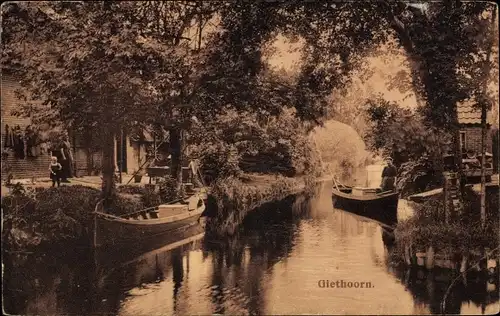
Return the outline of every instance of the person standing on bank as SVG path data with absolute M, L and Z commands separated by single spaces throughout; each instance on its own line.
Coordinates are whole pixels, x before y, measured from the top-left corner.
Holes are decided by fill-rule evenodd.
M 56 182 L 58 187 L 60 186 L 62 169 L 62 165 L 58 162 L 57 157 L 52 156 L 54 157 L 51 157 L 51 162 L 49 166 L 50 174 L 50 178 L 52 181 L 52 187 L 55 187 Z
M 62 166 L 61 178 L 61 182 L 66 183 L 71 182 L 67 179 L 72 177 L 71 167 L 72 163 L 72 159 L 73 157 L 71 153 L 71 148 L 68 139 L 68 135 L 64 135 L 58 140 L 51 143 L 50 150 L 51 156 L 56 157 L 58 161 Z
M 381 187 L 383 192 L 388 191 L 394 191 L 395 189 L 395 182 L 397 174 L 397 170 L 393 163 L 392 159 L 388 157 L 387 162 L 387 166 L 384 167 L 382 174 L 382 180 Z
M 73 156 L 71 150 L 71 145 L 69 141 L 68 135 L 64 135 L 61 144 L 61 154 L 63 161 L 62 160 L 64 170 L 62 182 L 69 182 L 68 178 L 72 178 L 73 176 L 73 160 L 74 162 Z

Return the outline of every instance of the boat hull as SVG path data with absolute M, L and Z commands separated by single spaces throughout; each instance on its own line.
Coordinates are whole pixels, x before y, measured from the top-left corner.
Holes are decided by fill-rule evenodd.
M 178 220 L 165 222 L 160 219 L 156 220 L 128 220 L 120 218 L 105 216 L 102 214 L 97 214 L 94 220 L 95 230 L 94 243 L 94 247 L 99 248 L 112 246 L 115 247 L 140 243 L 159 235 L 176 232 L 195 225 L 202 225 L 201 216 L 205 208 L 203 207 L 192 211 Z
M 113 245 L 105 245 L 94 249 L 93 254 L 95 257 L 95 264 L 104 270 L 108 270 L 123 264 L 147 253 L 161 249 L 163 249 L 175 247 L 194 238 L 197 240 L 202 239 L 205 234 L 205 228 L 200 224 L 196 222 L 188 226 L 185 226 L 180 228 L 156 235 L 152 235 L 135 242 L 120 243 Z
M 397 192 L 375 197 L 371 199 L 367 198 L 362 199 L 354 197 L 347 193 L 341 192 L 334 189 L 332 195 L 332 197 L 334 208 L 351 212 L 355 214 L 373 219 L 389 225 L 391 225 L 397 222 L 397 209 L 399 196 Z

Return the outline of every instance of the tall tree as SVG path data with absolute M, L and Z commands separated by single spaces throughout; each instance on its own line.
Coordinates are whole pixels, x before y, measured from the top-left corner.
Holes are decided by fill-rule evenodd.
M 289 5 L 289 15 L 295 20 L 288 22 L 296 34 L 306 38 L 306 49 L 310 58 L 303 63 L 315 71 L 303 72 L 309 80 L 316 77 L 311 75 L 329 65 L 345 61 L 349 69 L 360 64 L 363 56 L 371 48 L 394 37 L 406 53 L 411 71 L 412 87 L 415 92 L 422 113 L 430 125 L 452 131 L 454 138 L 454 151 L 460 172 L 461 159 L 459 141 L 459 128 L 456 104 L 473 96 L 473 91 L 462 74 L 460 68 L 467 68 L 466 72 L 478 67 L 471 58 L 477 50 L 477 34 L 485 29 L 480 15 L 489 9 L 486 2 L 467 2 L 451 1 L 424 3 L 417 6 L 398 1 L 391 2 L 357 3 L 328 3 L 310 4 L 296 1 Z M 319 85 L 327 91 L 331 88 L 331 82 L 316 80 Z M 321 78 L 329 78 L 324 72 Z M 336 73 L 330 69 L 326 73 Z M 357 48 L 350 51 L 350 47 Z
M 480 15 L 486 8 L 486 3 L 465 3 L 453 1 L 447 1 L 439 3 L 428 3 L 417 6 L 398 1 L 390 2 L 323 2 L 313 3 L 301 1 L 290 1 L 285 3 L 277 2 L 269 4 L 255 3 L 245 4 L 238 2 L 226 8 L 227 12 L 222 21 L 231 27 L 224 34 L 233 34 L 231 45 L 241 50 L 237 52 L 241 59 L 255 56 L 253 63 L 247 62 L 247 66 L 253 65 L 258 72 L 259 49 L 272 34 L 280 32 L 292 37 L 301 37 L 304 41 L 300 71 L 293 101 L 301 117 L 313 120 L 326 114 L 324 98 L 333 88 L 345 86 L 350 80 L 348 75 L 366 62 L 366 56 L 371 53 L 372 49 L 395 38 L 398 45 L 404 49 L 408 57 L 413 87 L 416 92 L 423 113 L 433 125 L 451 128 L 457 131 L 456 103 L 468 97 L 469 90 L 460 82 L 460 77 L 456 70 L 456 66 L 460 60 L 467 58 L 475 46 L 475 39 L 470 37 L 469 29 L 480 22 Z M 246 24 L 251 26 L 246 34 L 238 33 L 236 25 Z M 251 19 L 256 13 L 263 19 L 257 21 Z M 254 50 L 249 49 L 248 44 L 252 44 Z M 244 19 L 237 15 L 245 13 Z
M 230 109 L 276 115 L 280 113 L 284 106 L 292 106 L 290 101 L 292 89 L 279 78 L 268 73 L 263 57 L 264 46 L 273 38 L 274 24 L 272 19 L 275 15 L 273 8 L 263 3 L 191 1 L 165 3 L 155 2 L 138 4 L 141 9 L 136 22 L 140 24 L 145 32 L 159 41 L 169 45 L 181 45 L 182 40 L 197 40 L 197 44 L 185 49 L 187 58 L 179 61 L 178 85 L 164 98 L 159 115 L 165 121 L 170 133 L 172 160 L 172 174 L 180 180 L 181 174 L 180 164 L 184 150 L 185 140 L 191 129 L 194 117 L 205 124 L 212 124 L 215 117 Z M 215 31 L 202 33 L 204 27 L 210 20 L 218 20 Z M 189 31 L 196 29 L 196 38 L 189 38 Z M 175 18 L 171 18 L 174 11 Z
M 178 68 L 177 61 L 183 57 L 183 52 L 177 47 L 168 46 L 145 36 L 137 25 L 132 24 L 129 17 L 134 15 L 134 4 L 126 2 L 69 2 L 54 3 L 43 2 L 39 3 L 11 3 L 3 8 L 3 65 L 14 66 L 23 79 L 21 83 L 31 98 L 41 101 L 37 104 L 28 104 L 22 109 L 25 115 L 32 115 L 37 122 L 61 122 L 67 127 L 78 129 L 91 129 L 99 135 L 103 150 L 103 195 L 108 205 L 114 194 L 114 138 L 122 129 L 134 125 L 154 121 L 160 98 L 165 94 L 158 87 L 162 85 L 172 87 Z M 156 69 L 163 69 L 160 79 Z
M 445 152 L 445 144 L 450 139 L 449 134 L 437 128 L 426 126 L 424 117 L 420 113 L 415 113 L 409 109 L 400 107 L 397 103 L 389 102 L 380 97 L 368 100 L 365 109 L 371 124 L 370 129 L 365 136 L 365 140 L 369 148 L 373 151 L 380 151 L 384 154 L 391 157 L 398 168 L 398 181 L 397 185 L 403 195 L 410 194 L 427 189 L 431 189 L 438 185 L 442 185 L 439 180 L 443 170 L 442 157 Z
M 483 43 L 484 48 L 479 49 L 478 55 L 485 55 L 484 59 L 480 61 L 481 65 L 479 68 L 480 74 L 478 82 L 478 90 L 476 93 L 476 98 L 481 108 L 481 193 L 480 191 L 481 199 L 480 210 L 482 227 L 484 228 L 486 224 L 486 163 L 487 133 L 488 129 L 487 114 L 492 106 L 491 98 L 488 94 L 488 88 L 491 70 L 494 66 L 494 63 L 491 59 L 492 52 L 494 44 L 498 47 L 498 34 L 495 32 L 497 16 L 497 6 L 492 4 L 492 9 L 488 12 L 487 10 L 484 15 L 485 20 L 490 20 L 488 32 L 485 32 Z

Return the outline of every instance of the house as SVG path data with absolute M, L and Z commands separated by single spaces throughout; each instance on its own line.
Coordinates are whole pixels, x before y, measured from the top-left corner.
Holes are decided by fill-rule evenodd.
M 21 87 L 15 73 L 7 73 L 3 71 L 1 82 L 1 139 L 2 161 L 2 180 L 6 179 L 9 173 L 15 179 L 47 178 L 49 174 L 48 168 L 50 160 L 50 152 L 43 142 L 47 135 L 39 135 L 38 139 L 42 141 L 33 151 L 36 155 L 28 154 L 26 138 L 26 129 L 31 123 L 30 118 L 23 118 L 13 115 L 12 111 L 21 106 L 23 101 L 17 98 L 15 91 Z M 147 131 L 140 137 L 134 137 L 125 132 L 121 135 L 117 135 L 115 142 L 115 153 L 117 169 L 132 175 L 146 161 L 147 148 L 153 146 L 154 140 Z M 68 131 L 69 139 L 72 146 L 74 161 L 74 168 L 76 176 L 95 175 L 100 173 L 102 154 L 89 132 L 79 133 Z M 8 135 L 12 135 L 12 130 L 19 134 L 15 146 L 9 139 Z
M 481 164 L 480 166 L 482 144 L 481 143 L 482 134 L 481 121 L 481 112 L 480 108 L 476 107 L 473 101 L 468 101 L 458 104 L 457 107 L 458 121 L 460 125 L 460 145 L 462 153 L 462 161 L 464 172 L 467 177 L 476 177 L 480 176 Z M 493 144 L 491 125 L 491 116 L 488 112 L 487 121 L 486 148 L 487 156 L 486 172 L 487 176 L 491 176 L 493 173 L 493 147 L 499 144 Z
M 49 173 L 48 169 L 50 158 L 48 152 L 42 148 L 36 156 L 29 156 L 24 154 L 24 147 L 21 147 L 20 141 L 17 141 L 15 147 L 9 140 L 7 130 L 15 129 L 19 126 L 19 131 L 23 132 L 30 123 L 30 119 L 14 116 L 11 112 L 17 108 L 21 101 L 16 97 L 15 90 L 20 87 L 14 75 L 3 72 L 1 83 L 1 138 L 2 160 L 2 179 L 6 179 L 10 172 L 14 178 L 31 178 L 48 177 Z

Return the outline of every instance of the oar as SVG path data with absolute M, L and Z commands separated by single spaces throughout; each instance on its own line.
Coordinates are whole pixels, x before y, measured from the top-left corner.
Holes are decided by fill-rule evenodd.
M 342 187 L 347 188 L 351 188 L 351 187 L 344 184 L 339 180 L 337 178 L 337 183 Z
M 339 188 L 338 187 L 336 179 L 335 178 L 337 177 L 334 176 L 333 178 L 334 184 L 338 192 L 339 191 L 340 192 Z

